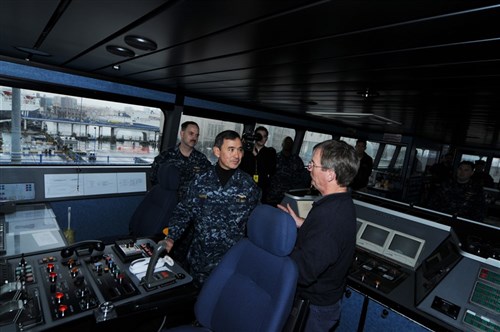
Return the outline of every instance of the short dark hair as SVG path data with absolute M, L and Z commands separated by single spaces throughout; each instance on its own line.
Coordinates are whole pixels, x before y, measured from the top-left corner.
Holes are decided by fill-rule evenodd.
M 269 134 L 268 129 L 262 126 L 260 126 L 258 127 L 254 130 L 254 133 L 257 133 L 257 131 L 265 131 L 267 137 Z
M 220 149 L 222 146 L 225 139 L 231 140 L 240 139 L 241 139 L 239 134 L 235 131 L 231 130 L 226 130 L 224 131 L 223 131 L 216 136 L 214 143 L 214 147 L 218 147 Z
M 334 140 L 328 140 L 316 145 L 313 150 L 320 149 L 321 151 L 321 165 L 328 169 L 332 169 L 335 171 L 337 178 L 337 182 L 339 186 L 346 187 L 350 184 L 358 172 L 359 166 L 359 159 L 355 150 L 354 147 L 344 141 Z
M 473 170 L 475 166 L 473 162 L 468 160 L 462 160 L 458 165 L 458 167 L 462 165 L 467 165 L 471 167 Z
M 185 122 L 181 124 L 181 131 L 185 131 L 186 129 L 189 125 L 193 125 L 199 128 L 198 124 L 196 122 L 192 121 L 185 121 Z

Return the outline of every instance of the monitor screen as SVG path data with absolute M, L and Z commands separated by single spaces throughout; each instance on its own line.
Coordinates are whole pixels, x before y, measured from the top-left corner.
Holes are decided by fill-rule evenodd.
M 409 266 L 414 267 L 417 261 L 424 244 L 425 240 L 414 237 L 407 234 L 402 233 L 395 231 L 390 238 L 388 246 L 383 254 L 391 258 Z
M 361 236 L 361 239 L 371 242 L 379 246 L 383 247 L 387 237 L 389 233 L 390 232 L 386 230 L 378 227 L 376 227 L 368 223 L 364 231 Z
M 358 245 L 367 249 L 380 253 L 382 253 L 385 247 L 387 239 L 390 233 L 390 230 L 377 225 L 372 224 L 367 222 L 357 242 Z

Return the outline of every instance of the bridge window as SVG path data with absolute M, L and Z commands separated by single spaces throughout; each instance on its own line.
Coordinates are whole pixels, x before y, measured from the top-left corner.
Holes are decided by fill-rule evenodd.
M 225 130 L 233 130 L 242 135 L 244 126 L 240 123 L 198 117 L 185 115 L 183 114 L 181 117 L 180 125 L 186 121 L 193 121 L 197 123 L 200 129 L 200 133 L 199 140 L 196 147 L 199 151 L 204 153 L 213 164 L 216 160 L 216 158 L 212 152 L 213 143 L 217 134 Z M 256 128 L 259 126 L 263 126 L 267 128 L 269 132 L 269 139 L 266 146 L 275 148 L 278 153 L 281 149 L 281 145 L 283 140 L 286 136 L 295 137 L 295 129 L 280 127 L 264 124 L 256 124 Z
M 485 170 L 489 171 L 490 176 L 491 176 L 496 184 L 500 181 L 500 158 L 494 158 L 496 157 L 491 158 L 491 164 L 488 170 L 488 157 L 480 155 L 466 154 L 462 154 L 461 156 L 461 160 L 465 160 L 469 161 L 474 162 L 478 160 L 482 160 L 486 162 L 486 166 Z
M 435 150 L 428 149 L 422 148 L 416 148 L 417 153 L 415 161 L 414 159 L 414 164 L 412 174 L 419 174 L 426 173 L 429 167 L 438 162 L 439 151 Z
M 499 183 L 500 179 L 500 158 L 493 158 L 492 161 L 489 173 L 493 178 L 495 183 Z
M 315 145 L 322 142 L 326 140 L 332 139 L 332 134 L 327 134 L 309 131 L 306 131 L 304 138 L 299 155 L 306 165 L 312 158 L 312 152 Z
M 113 102 L 52 93 L 0 86 L 0 164 L 89 164 L 93 165 L 120 164 L 150 164 L 157 154 L 160 125 L 163 121 L 163 114 L 160 109 L 136 105 Z
M 269 136 L 268 140 L 266 144 L 267 147 L 272 147 L 278 152 L 282 150 L 282 143 L 284 138 L 288 136 L 295 140 L 295 130 L 288 128 L 269 125 L 256 123 L 255 128 L 262 126 L 266 128 L 269 132 Z
M 461 159 L 461 160 L 473 162 L 474 163 L 476 161 L 481 159 L 482 160 L 486 162 L 487 158 L 486 157 L 482 157 L 478 155 L 464 154 L 462 154 Z
M 382 153 L 380 160 L 376 166 L 376 168 L 381 169 L 393 169 L 398 168 L 398 173 L 401 169 L 404 158 L 404 154 L 406 150 L 406 146 L 402 151 L 400 146 L 389 144 L 385 144 Z
M 368 141 L 367 140 L 367 144 L 365 152 L 366 152 L 374 161 L 380 144 L 376 142 Z M 356 144 L 357 138 L 343 137 L 339 139 L 342 140 L 351 145 L 354 147 Z
M 401 146 L 398 152 L 397 158 L 395 162 L 394 167 L 397 170 L 401 170 L 403 167 L 405 157 L 406 153 L 406 146 Z
M 181 117 L 180 125 L 186 121 L 193 121 L 197 123 L 200 129 L 200 134 L 196 149 L 205 154 L 209 160 L 213 163 L 215 163 L 217 159 L 213 153 L 212 148 L 217 134 L 225 130 L 233 130 L 241 134 L 243 130 L 243 124 L 239 123 L 232 122 L 198 117 L 185 115 L 183 114 Z M 177 137 L 177 141 L 179 141 L 179 137 Z

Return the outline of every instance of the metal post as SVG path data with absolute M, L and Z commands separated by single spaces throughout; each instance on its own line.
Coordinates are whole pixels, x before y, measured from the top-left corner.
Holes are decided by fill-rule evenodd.
M 21 161 L 21 99 L 21 90 L 18 88 L 12 88 L 12 100 L 11 123 L 11 162 L 16 163 Z

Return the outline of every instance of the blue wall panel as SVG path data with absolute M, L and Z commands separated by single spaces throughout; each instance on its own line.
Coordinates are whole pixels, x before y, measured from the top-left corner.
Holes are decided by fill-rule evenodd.
M 130 218 L 138 205 L 142 200 L 145 195 L 140 195 L 103 198 L 72 200 L 52 202 L 50 204 L 55 214 L 60 227 L 63 230 L 67 228 L 68 216 L 68 207 L 71 207 L 71 227 L 75 232 L 75 241 L 107 238 L 121 236 L 128 234 L 128 226 Z
M 382 331 L 387 332 L 427 332 L 429 330 L 384 306 L 372 300 L 369 301 L 366 319 L 363 331 L 370 332 L 378 332 Z
M 346 332 L 357 331 L 362 310 L 364 296 L 352 289 L 347 288 L 351 295 L 348 297 L 344 297 L 342 303 L 342 310 L 341 317 L 339 325 L 335 331 L 338 332 Z

